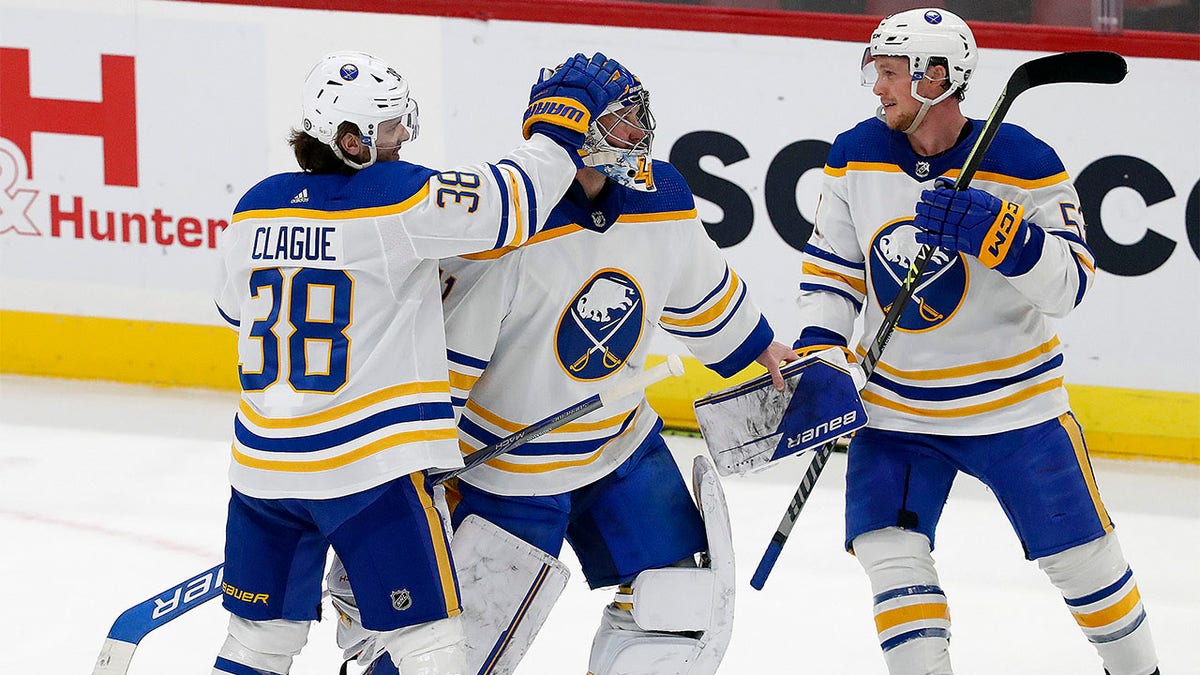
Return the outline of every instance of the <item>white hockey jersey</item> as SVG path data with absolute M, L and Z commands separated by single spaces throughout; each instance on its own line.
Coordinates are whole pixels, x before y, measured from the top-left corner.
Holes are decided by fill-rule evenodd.
M 980 435 L 1020 428 L 1058 416 L 1070 408 L 1063 384 L 1061 344 L 1045 317 L 1065 315 L 1079 303 L 1094 277 L 1094 259 L 1086 244 L 1078 197 L 1059 158 L 1049 146 L 1013 124 L 1001 126 L 971 185 L 1026 207 L 1025 218 L 1039 229 L 1029 241 L 1041 249 L 1036 264 L 1016 277 L 1006 277 L 967 255 L 936 250 L 863 395 L 872 427 L 901 431 L 955 435 Z M 904 133 L 892 131 L 873 118 L 838 136 L 829 152 L 814 233 L 804 251 L 799 305 L 804 329 L 796 346 L 848 342 L 856 315 L 864 313 L 864 341 L 872 340 L 918 249 L 912 220 L 921 194 L 939 176 L 955 177 L 984 124 L 974 119 L 971 133 L 948 152 L 929 159 L 914 154 Z
M 250 189 L 237 205 L 229 228 L 222 234 L 222 274 L 215 300 L 222 315 L 238 332 L 239 372 L 243 393 L 235 421 L 230 480 L 235 490 L 254 497 L 323 499 L 354 493 L 421 469 L 461 467 L 448 385 L 438 274 L 438 258 L 521 244 L 539 232 L 539 222 L 573 179 L 576 169 L 571 157 L 552 140 L 537 134 L 502 161 L 441 172 L 404 162 L 378 163 L 352 175 L 289 173 L 272 176 Z
M 702 362 L 725 377 L 734 374 L 753 361 L 773 340 L 772 330 L 699 221 L 690 190 L 673 165 L 654 162 L 656 193 L 631 191 L 612 182 L 593 206 L 576 183 L 550 215 L 550 229 L 516 252 L 471 256 L 474 260 L 443 261 L 446 325 L 452 393 L 462 410 L 459 426 L 463 454 L 470 453 L 572 404 L 585 399 L 643 370 L 655 324 L 676 337 Z M 564 493 L 605 476 L 628 458 L 645 438 L 661 429 L 661 420 L 640 394 L 592 413 L 460 476 L 462 480 L 496 494 L 541 495 Z M 603 234 L 579 227 L 580 221 L 612 224 Z

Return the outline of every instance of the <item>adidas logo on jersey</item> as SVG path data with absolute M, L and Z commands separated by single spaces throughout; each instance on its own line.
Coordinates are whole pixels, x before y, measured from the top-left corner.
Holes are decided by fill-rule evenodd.
M 293 197 L 290 203 L 293 204 L 303 203 L 307 203 L 309 199 L 307 188 L 304 188 L 302 191 Z

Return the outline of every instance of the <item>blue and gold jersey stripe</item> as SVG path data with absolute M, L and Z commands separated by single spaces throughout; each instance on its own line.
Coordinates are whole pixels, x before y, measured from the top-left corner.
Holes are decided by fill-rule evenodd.
M 1059 377 L 1054 379 L 1039 383 L 1008 395 L 986 402 L 950 408 L 932 408 L 915 406 L 887 399 L 869 390 L 864 390 L 861 395 L 862 400 L 877 406 L 916 416 L 935 418 L 948 418 L 967 417 L 997 410 L 1022 402 L 1042 394 L 1054 391 L 1062 387 L 1063 379 Z
M 383 410 L 351 423 L 327 431 L 301 436 L 291 435 L 275 438 L 260 435 L 248 428 L 239 417 L 235 417 L 235 440 L 245 448 L 259 451 L 291 454 L 320 451 L 341 446 L 394 425 L 420 421 L 449 420 L 453 418 L 453 410 L 448 402 L 427 402 L 396 407 Z
M 1060 344 L 1059 338 L 1055 335 L 1052 339 L 1038 346 L 1011 357 L 946 368 L 922 370 L 903 370 L 892 366 L 882 361 L 877 362 L 877 369 L 885 373 L 907 380 L 923 381 L 944 380 L 970 377 L 986 373 L 1010 369 L 1032 361 L 1057 349 Z M 860 358 L 865 357 L 866 349 L 860 346 L 855 349 Z
M 429 187 L 427 183 L 414 194 L 400 203 L 382 206 L 353 208 L 344 210 L 321 210 L 305 208 L 287 207 L 272 209 L 254 209 L 234 213 L 231 220 L 234 224 L 251 219 L 279 219 L 286 218 L 302 220 L 344 220 L 360 218 L 369 218 L 396 215 L 408 210 L 427 198 L 429 193 Z
M 626 213 L 622 214 L 617 218 L 617 222 L 626 223 L 645 223 L 692 219 L 698 217 L 698 212 L 696 208 L 685 210 L 649 213 Z
M 743 285 L 738 275 L 727 267 L 725 277 L 722 283 L 727 286 L 722 297 L 710 307 L 704 311 L 693 313 L 685 318 L 675 318 L 664 315 L 659 321 L 669 326 L 682 327 L 693 327 L 708 324 L 724 314 L 737 293 Z M 708 297 L 712 296 L 711 292 Z
M 252 469 L 280 472 L 301 472 L 306 473 L 326 471 L 340 468 L 392 448 L 410 443 L 416 443 L 445 440 L 453 440 L 456 436 L 455 429 L 450 428 L 416 430 L 392 435 L 358 447 L 353 450 L 330 458 L 318 460 L 266 459 L 253 457 L 242 452 L 234 445 L 232 451 L 234 461 L 243 466 Z
M 587 433 L 609 429 L 620 426 L 627 422 L 633 411 L 628 411 L 599 420 L 591 422 L 573 422 L 562 425 L 547 433 L 551 434 Z M 526 425 L 502 417 L 484 408 L 473 400 L 469 400 L 466 405 L 466 409 L 490 424 L 509 433 L 514 433 L 523 429 Z
M 385 388 L 372 393 L 332 407 L 320 412 L 302 416 L 286 418 L 269 418 L 257 413 L 244 398 L 239 405 L 239 413 L 251 424 L 264 429 L 297 429 L 327 423 L 348 416 L 385 401 L 408 396 L 423 394 L 448 394 L 450 390 L 448 382 L 443 381 L 419 381 Z

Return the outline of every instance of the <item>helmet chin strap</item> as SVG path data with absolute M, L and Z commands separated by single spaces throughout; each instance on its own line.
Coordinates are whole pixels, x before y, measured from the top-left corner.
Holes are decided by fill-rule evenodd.
M 932 106 L 932 102 L 928 100 L 924 100 L 920 109 L 909 126 L 903 130 L 903 133 L 908 134 L 913 134 L 923 120 L 927 112 Z
M 374 164 L 377 158 L 377 150 L 374 144 L 369 145 L 369 153 L 370 157 L 368 161 L 362 164 L 353 161 L 345 156 L 339 144 L 336 141 L 329 144 L 336 156 L 340 159 L 348 166 L 357 170 L 362 170 Z
M 914 118 L 912 123 L 905 129 L 901 130 L 906 134 L 913 134 L 921 122 L 922 122 L 932 103 L 927 100 L 922 102 L 922 106 Z M 886 123 L 886 115 L 884 111 L 884 106 L 881 105 L 877 107 L 876 116 L 882 122 Z
M 936 98 L 932 99 L 927 98 L 918 94 L 916 90 L 918 82 L 914 81 L 912 88 L 912 95 L 915 100 L 921 101 L 921 107 L 915 116 L 912 122 L 906 129 L 902 130 L 904 134 L 911 134 L 915 132 L 932 106 L 941 102 L 947 98 L 953 93 L 953 89 L 948 89 Z M 877 108 L 876 115 L 879 120 L 886 122 L 886 117 L 884 111 L 884 107 L 882 105 Z M 936 81 L 926 76 L 922 75 L 922 79 L 927 79 L 931 81 Z

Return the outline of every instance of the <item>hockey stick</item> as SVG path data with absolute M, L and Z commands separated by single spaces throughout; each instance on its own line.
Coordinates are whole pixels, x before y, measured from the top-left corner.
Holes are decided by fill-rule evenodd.
M 126 610 L 117 618 L 107 636 L 93 671 L 93 675 L 125 675 L 138 644 L 146 634 L 192 609 L 222 594 L 223 563 L 193 577 Z
M 1068 83 L 1116 84 L 1123 80 L 1127 72 L 1127 64 L 1119 54 L 1102 51 L 1082 51 L 1056 54 L 1032 60 L 1017 67 L 1010 77 L 969 154 L 954 185 L 956 191 L 966 190 L 1014 99 L 1029 89 L 1047 84 Z M 751 580 L 751 586 L 758 590 L 762 589 L 781 552 L 800 513 L 836 445 L 832 440 L 817 451 L 789 504 Z M 924 244 L 912 263 L 863 360 L 862 369 L 869 380 L 920 280 L 934 251 L 934 247 Z
M 571 421 L 611 403 L 641 391 L 648 386 L 668 377 L 682 375 L 684 371 L 681 359 L 672 353 L 664 363 L 659 364 L 624 382 L 616 384 L 607 390 L 551 415 L 504 438 L 492 445 L 473 452 L 464 459 L 464 466 L 454 470 L 430 475 L 434 484 L 439 484 L 545 434 Z
M 113 624 L 106 638 L 92 675 L 126 675 L 138 644 L 151 631 L 223 593 L 223 564 L 219 564 L 124 611 Z M 680 357 L 671 353 L 666 361 L 604 391 L 547 417 L 465 457 L 463 467 L 430 475 L 431 482 L 436 485 L 482 464 L 591 412 L 636 393 L 661 380 L 685 373 Z

